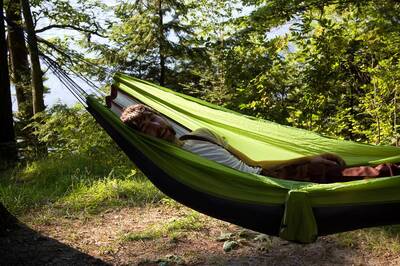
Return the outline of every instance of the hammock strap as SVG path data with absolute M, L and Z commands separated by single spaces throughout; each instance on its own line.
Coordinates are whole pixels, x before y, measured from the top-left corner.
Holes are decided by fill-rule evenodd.
M 50 48 L 53 49 L 58 52 L 61 56 L 65 58 L 72 64 L 77 64 L 76 60 L 72 58 L 77 57 L 79 57 L 80 62 L 82 62 L 95 68 L 100 69 L 110 75 L 114 74 L 110 72 L 107 68 L 103 67 L 101 67 L 90 62 L 83 58 L 80 54 L 76 53 L 72 56 L 69 55 L 59 47 L 38 36 L 38 40 Z M 66 68 L 76 76 L 89 85 L 95 93 L 96 94 L 100 94 L 103 98 L 106 94 L 97 88 L 99 87 L 96 84 L 86 77 L 80 74 L 74 70 L 68 65 L 63 66 Z M 56 58 L 52 55 L 54 61 L 56 62 Z M 57 65 L 58 68 L 62 68 L 58 63 Z
M 60 68 L 62 67 L 57 67 L 57 63 L 52 60 L 48 57 L 42 54 L 41 55 L 41 56 L 47 66 L 51 69 L 53 73 L 60 81 L 73 95 L 80 103 L 86 107 L 87 106 L 86 102 L 86 98 L 88 95 L 83 89 L 64 72 L 65 71 Z
M 97 96 L 104 97 L 105 93 L 100 90 L 96 84 L 86 77 L 78 73 L 66 64 L 65 66 L 61 67 L 57 62 L 57 58 L 53 55 L 50 56 L 54 58 L 53 59 L 46 55 L 41 51 L 39 49 L 39 54 L 43 61 L 49 68 L 52 72 L 60 81 L 72 94 L 78 101 L 86 107 L 86 98 L 89 94 L 79 85 L 72 79 L 64 69 L 65 68 L 79 78 L 84 82 L 89 85 L 90 90 Z M 42 43 L 54 50 L 63 57 L 67 59 L 71 64 L 77 64 L 76 60 L 65 52 L 62 48 L 58 47 L 50 42 L 36 35 L 38 42 Z M 100 69 L 106 73 L 110 76 L 114 73 L 107 68 L 99 66 L 88 61 L 82 56 L 78 53 L 74 53 L 74 57 L 79 57 L 79 61 L 96 68 Z M 26 30 L 23 26 L 17 24 L 13 21 L 4 16 L 4 19 L 9 27 L 21 29 L 24 33 L 25 40 L 27 39 L 27 35 Z

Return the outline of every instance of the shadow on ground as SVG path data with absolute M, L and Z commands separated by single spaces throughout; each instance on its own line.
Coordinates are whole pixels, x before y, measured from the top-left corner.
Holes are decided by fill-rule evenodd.
M 83 265 L 110 265 L 105 262 L 91 256 L 51 238 L 44 236 L 28 227 L 25 225 L 20 225 L 15 228 L 9 230 L 4 234 L 0 236 L 0 265 Z

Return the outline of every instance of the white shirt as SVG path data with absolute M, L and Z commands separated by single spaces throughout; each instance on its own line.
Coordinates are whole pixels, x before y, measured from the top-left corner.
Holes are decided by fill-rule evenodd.
M 192 152 L 210 160 L 214 161 L 235 169 L 243 172 L 250 173 L 260 174 L 263 168 L 249 166 L 222 147 L 213 143 L 206 141 L 189 139 L 184 141 L 182 148 L 188 151 Z

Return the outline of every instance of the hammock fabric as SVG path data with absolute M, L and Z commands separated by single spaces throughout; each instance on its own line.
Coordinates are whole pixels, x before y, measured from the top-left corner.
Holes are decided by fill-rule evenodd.
M 316 240 L 317 236 L 374 226 L 400 223 L 400 177 L 392 177 L 328 184 L 320 184 L 283 180 L 240 172 L 186 151 L 165 141 L 141 134 L 125 126 L 112 111 L 93 97 L 89 96 L 87 100 L 88 109 L 100 124 L 118 144 L 129 157 L 159 189 L 179 202 L 208 215 L 260 232 L 281 237 L 287 240 L 308 243 Z M 272 122 L 243 115 L 135 78 L 122 74 L 116 74 L 114 78 L 113 91 L 108 100 L 109 104 L 121 94 L 150 106 L 161 113 L 189 130 L 206 127 L 225 137 L 231 145 L 240 150 L 255 160 L 280 160 L 327 152 L 335 153 L 343 157 L 349 166 L 368 165 L 400 161 L 400 148 L 388 146 L 375 146 L 327 138 L 312 132 L 280 125 Z

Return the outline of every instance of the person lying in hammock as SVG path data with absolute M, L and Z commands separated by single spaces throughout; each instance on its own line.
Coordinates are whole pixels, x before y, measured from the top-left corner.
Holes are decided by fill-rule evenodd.
M 374 167 L 365 166 L 345 168 L 345 163 L 343 159 L 335 154 L 327 153 L 288 160 L 280 161 L 269 160 L 265 161 L 255 161 L 230 145 L 220 136 L 214 132 L 206 128 L 201 128 L 179 138 L 176 137 L 175 131 L 168 121 L 159 114 L 150 108 L 142 104 L 136 104 L 126 108 L 121 115 L 122 122 L 132 128 L 154 137 L 160 138 L 175 144 L 188 151 L 192 152 L 208 159 L 214 161 L 243 172 L 259 174 L 271 177 L 301 181 L 306 181 L 320 183 L 328 183 L 349 181 L 373 177 L 400 175 L 400 166 L 387 164 Z

